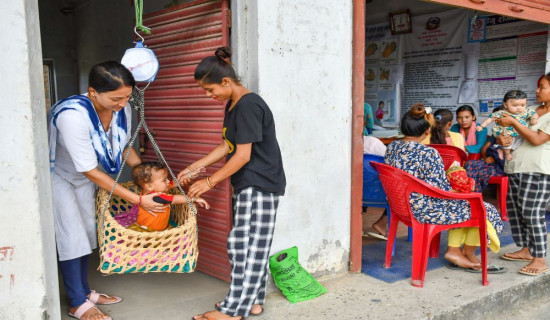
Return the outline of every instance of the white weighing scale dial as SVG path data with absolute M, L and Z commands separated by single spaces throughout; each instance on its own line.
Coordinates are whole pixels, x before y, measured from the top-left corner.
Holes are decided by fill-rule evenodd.
M 152 50 L 145 48 L 142 42 L 138 41 L 135 48 L 127 49 L 121 61 L 121 62 L 132 74 L 137 82 L 152 82 L 155 78 L 159 69 L 159 63 L 156 56 Z

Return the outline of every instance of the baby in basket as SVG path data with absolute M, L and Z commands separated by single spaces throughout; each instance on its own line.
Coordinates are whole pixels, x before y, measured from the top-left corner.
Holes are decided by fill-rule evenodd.
M 174 200 L 174 197 L 183 197 L 183 195 L 170 195 L 165 193 L 174 187 L 173 181 L 168 179 L 168 173 L 165 167 L 159 162 L 144 162 L 134 167 L 133 172 L 133 178 L 135 183 L 142 189 L 141 194 L 143 195 L 158 192 L 160 194 L 152 199 L 159 203 L 171 204 Z M 120 224 L 130 229 L 141 232 L 150 231 L 160 231 L 164 230 L 168 227 L 171 209 L 168 205 L 164 211 L 155 213 L 147 211 L 138 204 L 133 206 L 127 215 L 116 215 L 115 218 Z M 201 197 L 192 200 L 202 207 L 209 209 L 209 204 Z M 199 168 L 191 173 L 196 177 L 205 169 Z M 185 199 L 176 202 L 184 203 Z

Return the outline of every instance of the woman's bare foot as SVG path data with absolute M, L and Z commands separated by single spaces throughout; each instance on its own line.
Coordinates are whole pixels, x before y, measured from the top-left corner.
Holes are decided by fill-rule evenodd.
M 530 252 L 528 248 L 522 248 L 521 250 L 514 252 L 510 253 L 506 253 L 500 257 L 502 258 L 502 259 L 514 261 L 532 261 L 533 257 Z
M 532 259 L 532 262 L 520 269 L 520 273 L 531 275 L 535 276 L 548 271 L 548 267 L 544 258 L 536 258 L 536 257 Z
M 232 317 L 228 315 L 215 310 L 216 311 L 210 311 L 203 314 L 196 315 L 192 318 L 195 320 L 239 320 L 244 318 L 240 316 Z
M 474 246 L 464 245 L 462 249 L 462 254 L 470 261 L 475 264 L 481 265 L 480 262 L 475 253 L 477 247 Z
M 80 318 L 82 320 L 103 320 L 109 318 L 109 316 L 101 312 L 99 309 L 93 307 L 84 312 Z M 80 306 L 79 306 L 74 307 L 69 309 L 69 313 L 72 315 L 77 311 Z
M 114 297 L 108 296 L 104 294 L 100 294 L 99 293 L 97 302 L 94 303 L 97 304 L 103 304 L 103 305 L 107 304 L 111 304 L 115 303 L 120 302 L 118 297 Z M 92 293 L 88 294 L 88 299 L 90 299 L 90 297 Z
M 378 221 L 373 224 L 372 225 L 372 229 L 376 231 L 379 234 L 385 237 L 387 237 L 387 216 L 385 215 L 383 215 Z
M 460 248 L 456 247 L 448 247 L 447 251 L 445 254 L 445 259 L 450 262 L 462 268 L 468 269 L 472 269 L 476 270 L 480 268 L 481 266 L 479 262 L 475 263 L 471 261 L 466 257 L 463 254 Z

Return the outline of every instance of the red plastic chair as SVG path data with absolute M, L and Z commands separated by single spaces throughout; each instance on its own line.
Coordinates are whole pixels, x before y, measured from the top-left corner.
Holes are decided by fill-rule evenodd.
M 454 161 L 459 161 L 463 167 L 465 163 L 469 159 L 465 152 L 459 148 L 453 146 L 441 144 L 429 144 L 428 146 L 432 147 L 438 151 L 441 156 L 443 160 L 444 165 L 444 169 L 447 170 Z M 497 185 L 497 199 L 502 221 L 508 221 L 506 204 L 506 200 L 508 187 L 508 177 L 504 176 L 496 176 L 490 178 L 489 183 Z
M 482 282 L 484 286 L 488 286 L 487 271 L 487 239 L 486 210 L 484 206 L 481 193 L 456 193 L 444 191 L 434 187 L 423 181 L 397 168 L 384 164 L 371 162 L 372 166 L 379 172 L 379 177 L 386 192 L 392 213 L 391 217 L 390 228 L 386 249 L 385 268 L 391 267 L 392 250 L 396 235 L 398 222 L 402 222 L 413 229 L 412 265 L 411 284 L 417 287 L 423 287 L 427 264 L 429 251 L 432 251 L 435 244 L 434 237 L 442 231 L 454 228 L 467 227 L 479 227 L 482 273 Z M 436 198 L 469 201 L 471 209 L 471 218 L 465 222 L 446 225 L 424 224 L 418 222 L 413 216 L 409 200 L 410 195 L 413 191 L 418 193 Z
M 467 159 L 467 161 L 473 160 L 477 160 L 481 159 L 481 154 L 479 153 L 469 153 Z
M 506 202 L 508 187 L 509 182 L 507 176 L 494 176 L 489 179 L 488 184 L 496 184 L 498 189 L 497 190 L 497 199 L 502 221 L 508 221 Z
M 457 147 L 449 145 L 443 144 L 427 144 L 438 151 L 443 160 L 444 165 L 444 169 L 447 170 L 454 161 L 458 161 L 462 167 L 465 163 L 467 161 L 468 157 L 465 151 Z

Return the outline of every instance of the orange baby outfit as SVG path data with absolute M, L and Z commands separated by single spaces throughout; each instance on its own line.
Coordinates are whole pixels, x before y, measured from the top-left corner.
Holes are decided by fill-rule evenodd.
M 158 231 L 162 231 L 166 229 L 168 225 L 170 214 L 170 205 L 162 212 L 155 212 L 156 217 L 152 214 L 144 209 L 140 205 L 136 222 L 141 226 L 145 227 L 149 230 Z M 169 202 L 172 202 L 173 196 L 171 195 L 162 194 L 158 196 Z

